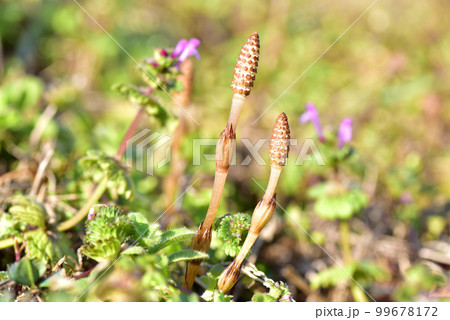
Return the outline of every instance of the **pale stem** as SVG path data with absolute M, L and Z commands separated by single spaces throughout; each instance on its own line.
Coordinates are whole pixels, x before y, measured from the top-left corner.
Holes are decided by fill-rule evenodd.
M 235 259 L 236 263 L 240 266 L 244 260 L 245 259 L 252 248 L 259 235 L 260 234 L 256 232 L 250 228 L 250 229 L 242 247 Z
M 356 302 L 368 302 L 369 300 L 366 294 L 357 284 L 353 283 L 352 283 L 350 289 L 353 297 Z
M 194 284 L 196 275 L 197 275 L 200 264 L 192 263 L 188 263 L 185 276 L 183 282 L 183 287 L 190 289 L 192 289 L 193 285 Z
M 344 259 L 345 264 L 349 264 L 352 262 L 351 249 L 349 237 L 350 233 L 348 221 L 346 220 L 341 220 L 340 223 L 341 244 L 341 247 Z
M 95 190 L 89 198 L 74 216 L 68 220 L 65 221 L 58 225 L 57 230 L 61 232 L 70 229 L 80 222 L 86 217 L 88 213 L 90 208 L 97 203 L 100 197 L 102 196 L 106 189 L 108 181 L 108 179 L 106 176 L 98 185 Z
M 263 198 L 266 202 L 272 199 L 275 192 L 276 187 L 283 167 L 279 166 L 271 165 L 271 169 L 270 174 L 268 185 L 264 194 Z
M 132 138 L 136 131 L 138 127 L 139 123 L 145 112 L 144 108 L 143 107 L 139 107 L 139 109 L 133 121 L 130 125 L 123 139 L 122 140 L 117 153 L 116 155 L 119 160 L 122 158 L 125 153 L 127 146 L 128 141 Z

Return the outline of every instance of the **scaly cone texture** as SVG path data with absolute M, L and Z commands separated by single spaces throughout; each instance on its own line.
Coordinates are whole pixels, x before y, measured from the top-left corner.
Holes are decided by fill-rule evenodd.
M 276 121 L 273 131 L 270 144 L 269 151 L 271 164 L 275 166 L 285 166 L 287 162 L 288 152 L 289 154 L 289 149 L 290 131 L 287 117 L 284 112 L 279 115 Z
M 259 59 L 260 45 L 258 32 L 254 32 L 248 39 L 242 48 L 240 52 L 239 57 L 236 64 L 231 87 L 232 87 L 234 93 L 239 95 L 246 96 L 250 94 L 257 71 Z

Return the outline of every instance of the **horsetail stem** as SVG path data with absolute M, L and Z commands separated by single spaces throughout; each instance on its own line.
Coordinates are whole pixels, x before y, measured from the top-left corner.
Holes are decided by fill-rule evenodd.
M 211 238 L 211 229 L 215 219 L 223 191 L 231 160 L 234 156 L 235 130 L 240 113 L 246 96 L 250 94 L 257 70 L 259 58 L 259 35 L 255 31 L 247 40 L 241 50 L 235 69 L 231 86 L 234 93 L 232 100 L 231 108 L 227 126 L 220 136 L 216 146 L 216 166 L 214 182 L 210 204 L 205 218 L 199 227 L 196 234 L 191 242 L 191 249 L 207 252 L 209 249 Z M 183 284 L 186 288 L 191 289 L 195 279 L 200 264 L 200 260 L 188 263 Z
M 256 74 L 259 60 L 259 55 L 260 47 L 259 36 L 257 32 L 254 32 L 248 39 L 242 48 L 236 65 L 231 86 L 235 94 L 243 96 L 247 96 L 250 94 Z
M 261 231 L 265 227 L 272 217 L 274 213 L 276 205 L 276 196 L 274 193 L 283 166 L 286 165 L 289 151 L 289 147 L 290 133 L 288 121 L 286 114 L 282 113 L 277 119 L 274 126 L 269 149 L 271 164 L 271 171 L 268 186 L 263 197 L 256 207 L 253 213 L 250 228 L 246 239 L 240 251 L 234 260 L 232 264 L 223 271 L 219 279 L 218 285 L 218 289 L 226 293 L 234 286 L 238 279 L 241 267 L 245 258 L 249 253 Z
M 204 228 L 204 222 L 202 222 L 197 230 L 196 235 L 192 238 L 191 245 L 191 249 L 203 252 L 207 252 L 209 249 L 211 241 L 211 227 L 207 228 Z M 193 285 L 199 268 L 200 266 L 201 260 L 193 260 L 188 263 L 185 275 L 183 282 L 183 287 L 191 289 Z

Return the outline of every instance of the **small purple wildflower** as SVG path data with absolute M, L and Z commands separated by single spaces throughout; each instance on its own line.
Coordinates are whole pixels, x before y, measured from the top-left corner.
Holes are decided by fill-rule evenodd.
M 351 118 L 345 118 L 341 123 L 339 128 L 338 135 L 338 148 L 341 149 L 344 145 L 352 140 L 352 124 L 353 122 Z
M 162 56 L 166 57 L 167 55 L 167 51 L 164 49 L 162 49 L 160 53 Z
M 140 93 L 142 93 L 144 95 L 151 96 L 153 94 L 154 90 L 153 88 L 149 87 L 142 87 L 144 88 L 139 88 Z
M 197 39 L 192 37 L 189 41 L 185 39 L 180 40 L 177 44 L 173 53 L 172 52 L 172 57 L 177 58 L 179 58 L 178 59 L 180 63 L 187 59 L 188 57 L 193 55 L 198 59 L 200 59 L 200 56 L 196 48 L 201 42 Z
M 402 193 L 400 197 L 400 202 L 403 204 L 411 204 L 413 202 L 413 198 L 410 192 L 406 191 Z
M 93 206 L 89 211 L 88 215 L 87 220 L 93 220 L 95 216 L 95 211 Z
M 306 111 L 300 116 L 299 121 L 302 125 L 308 122 L 312 122 L 318 135 L 320 141 L 324 143 L 325 139 L 320 121 L 318 112 L 314 104 L 310 103 L 305 104 Z
M 92 206 L 89 211 L 88 214 L 87 220 L 93 220 L 98 212 L 97 208 L 105 206 L 104 204 L 97 204 L 93 206 Z

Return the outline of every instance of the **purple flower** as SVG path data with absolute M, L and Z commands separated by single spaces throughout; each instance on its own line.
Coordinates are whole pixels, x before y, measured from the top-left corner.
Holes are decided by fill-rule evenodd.
M 93 205 L 95 206 L 91 207 L 88 213 L 87 221 L 88 220 L 93 220 L 96 214 L 95 211 L 95 209 L 97 205 Z
M 308 122 L 312 122 L 318 135 L 320 141 L 323 142 L 325 141 L 322 128 L 320 121 L 318 112 L 315 106 L 311 103 L 308 103 L 305 105 L 306 111 L 300 116 L 299 121 L 302 125 Z
M 141 87 L 140 89 L 139 87 L 139 92 L 144 95 L 151 96 L 153 94 L 154 90 L 153 88 L 149 87 Z
M 352 122 L 353 122 L 351 118 L 345 118 L 341 123 L 339 128 L 338 135 L 338 148 L 341 149 L 344 145 L 352 140 Z
M 200 59 L 200 56 L 196 48 L 201 42 L 197 39 L 192 37 L 189 41 L 185 39 L 183 39 L 178 42 L 172 55 L 174 58 L 177 57 L 180 63 L 187 59 L 188 57 L 193 55 L 198 59 Z
M 148 58 L 147 60 L 146 58 L 146 63 L 149 64 L 150 64 L 154 67 L 156 67 L 154 68 L 158 67 L 158 63 L 156 62 L 154 58 Z
M 400 195 L 400 202 L 403 204 L 411 204 L 413 202 L 413 198 L 410 192 L 406 191 Z

